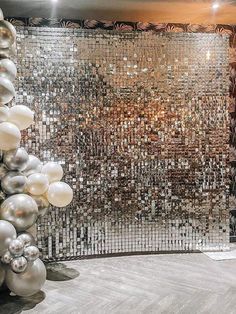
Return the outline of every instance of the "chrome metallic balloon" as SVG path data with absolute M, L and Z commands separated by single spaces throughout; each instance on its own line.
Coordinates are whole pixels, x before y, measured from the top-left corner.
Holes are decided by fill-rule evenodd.
M 7 104 L 8 103 L 12 100 L 15 95 L 15 89 L 12 83 L 9 79 L 1 77 L 0 78 L 0 104 L 3 105 Z
M 25 247 L 30 246 L 35 244 L 35 240 L 33 236 L 34 235 L 32 235 L 28 232 L 24 232 L 20 234 L 19 234 L 17 238 L 18 239 L 22 241 L 23 243 L 24 241 L 24 245 Z
M 6 198 L 6 194 L 2 191 L 0 191 L 0 206 L 1 204 Z
M 9 48 L 0 48 L 0 58 L 13 58 L 15 56 L 16 50 L 15 44 L 13 45 Z
M 35 246 L 29 246 L 25 248 L 23 254 L 26 259 L 31 262 L 37 260 L 35 259 L 39 258 L 39 249 Z
M 29 155 L 29 159 L 25 169 L 23 170 L 25 171 L 23 171 L 26 176 L 30 176 L 32 174 L 36 173 L 40 173 L 42 168 L 42 164 L 40 160 L 35 156 L 33 155 Z
M 0 60 L 0 77 L 4 77 L 12 81 L 15 79 L 17 72 L 15 64 L 9 59 L 5 58 Z
M 16 239 L 16 231 L 13 225 L 10 223 L 6 221 L 2 220 L 0 220 L 0 256 L 2 256 L 8 249 L 8 247 L 10 243 L 13 239 Z
M 19 257 L 17 257 L 12 260 L 10 264 L 11 270 L 16 273 L 21 273 L 25 271 L 27 267 L 28 263 L 25 257 L 21 256 Z
M 26 167 L 29 159 L 29 155 L 28 154 L 24 148 L 21 147 L 19 148 L 7 151 L 4 153 L 3 160 L 4 164 L 6 165 L 8 169 L 12 170 L 23 171 Z
M 6 272 L 5 273 L 5 269 L 0 265 L 0 287 L 1 287 L 4 281 Z
M 11 254 L 16 257 L 22 255 L 24 250 L 24 242 L 19 239 L 15 239 L 11 241 L 9 245 L 8 249 Z
M 0 21 L 0 48 L 4 48 L 3 49 L 11 47 L 14 43 L 16 39 L 16 31 L 13 25 L 7 21 L 1 20 Z
M 7 194 L 10 195 L 24 192 L 26 187 L 27 179 L 24 175 L 19 172 L 15 171 L 10 171 L 6 176 L 2 178 L 1 183 L 2 190 Z
M 7 270 L 6 277 L 5 276 L 6 283 L 9 289 L 14 293 L 19 296 L 23 296 L 24 297 L 33 295 L 39 291 L 45 282 L 46 280 L 46 269 L 43 263 L 40 259 L 38 259 L 31 264 L 33 265 L 28 264 L 28 266 L 24 272 L 20 274 L 15 274 L 11 269 Z
M 6 105 L 2 105 L 1 107 L 0 105 L 0 123 L 3 122 L 7 121 L 9 117 L 10 113 L 9 109 Z
M 38 208 L 38 215 L 42 217 L 43 216 L 46 214 L 50 205 L 47 199 L 43 196 L 34 196 L 32 195 L 33 198 L 37 204 Z
M 13 257 L 9 251 L 10 250 L 6 251 L 2 257 L 1 258 L 1 262 L 5 264 L 10 264 L 11 260 L 12 262 Z
M 2 179 L 8 172 L 9 171 L 3 163 L 0 163 L 0 180 L 2 180 Z
M 11 196 L 4 201 L 1 205 L 0 210 L 0 218 L 8 221 L 13 224 L 18 232 L 27 230 L 29 228 L 36 222 L 38 215 L 38 208 L 36 203 L 32 197 L 26 194 L 17 194 Z
M 1 151 L 0 149 L 0 161 L 2 161 L 3 153 L 2 149 Z M 0 108 L 1 110 L 1 106 Z

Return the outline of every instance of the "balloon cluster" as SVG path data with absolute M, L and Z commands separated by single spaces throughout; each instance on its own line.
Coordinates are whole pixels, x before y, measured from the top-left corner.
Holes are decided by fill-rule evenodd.
M 9 58 L 14 51 L 16 36 L 16 32 L 13 26 L 8 22 L 3 20 L 3 15 L 0 8 L 0 288 L 4 282 L 11 291 L 17 295 L 22 296 L 29 296 L 34 294 L 40 290 L 46 279 L 46 269 L 39 257 L 40 253 L 38 249 L 35 245 L 34 237 L 27 230 L 32 227 L 40 216 L 44 216 L 47 212 L 51 204 L 58 207 L 63 207 L 68 205 L 72 201 L 73 193 L 69 185 L 60 181 L 63 176 L 63 171 L 62 166 L 54 162 L 49 162 L 44 165 L 36 156 L 28 154 L 26 150 L 20 146 L 21 135 L 20 131 L 29 127 L 33 122 L 34 114 L 27 106 L 21 105 L 15 105 L 9 108 L 7 105 L 15 95 L 15 91 L 13 83 L 17 73 L 15 65 Z

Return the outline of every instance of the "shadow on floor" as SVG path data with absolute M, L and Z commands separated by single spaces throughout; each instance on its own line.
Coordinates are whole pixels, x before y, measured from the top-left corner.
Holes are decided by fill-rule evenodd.
M 0 313 L 3 314 L 19 314 L 23 311 L 29 310 L 34 308 L 37 304 L 41 303 L 45 298 L 45 295 L 43 291 L 40 291 L 34 295 L 30 297 L 25 297 L 11 296 L 9 291 L 3 291 L 5 292 L 1 292 L 0 303 Z
M 54 262 L 56 263 L 49 263 L 45 265 L 47 270 L 47 280 L 54 281 L 65 281 L 73 279 L 79 276 L 80 274 L 78 271 L 72 268 L 67 268 L 66 264 Z

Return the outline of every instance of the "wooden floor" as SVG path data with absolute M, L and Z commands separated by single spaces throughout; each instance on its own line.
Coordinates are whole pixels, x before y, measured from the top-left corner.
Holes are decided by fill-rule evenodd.
M 79 270 L 80 276 L 73 280 L 60 282 L 47 281 L 42 292 L 32 299 L 20 301 L 20 298 L 10 297 L 5 302 L 1 302 L 0 313 L 9 314 L 13 313 L 66 314 L 118 314 L 141 313 L 145 314 L 154 313 L 184 313 L 188 314 L 201 313 L 227 314 L 236 313 L 236 260 L 220 261 L 213 261 L 203 254 L 183 254 L 140 256 L 120 257 L 67 262 L 66 266 Z

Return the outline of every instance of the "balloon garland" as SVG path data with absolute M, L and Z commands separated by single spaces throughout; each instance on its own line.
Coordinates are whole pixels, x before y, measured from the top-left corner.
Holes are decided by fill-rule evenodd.
M 40 258 L 40 253 L 35 244 L 35 240 L 32 234 L 27 230 L 34 225 L 38 218 L 46 214 L 51 204 L 58 207 L 63 207 L 68 205 L 72 201 L 73 193 L 69 185 L 60 181 L 63 176 L 63 170 L 61 166 L 54 162 L 48 162 L 44 166 L 36 156 L 29 155 L 23 147 L 20 147 L 21 133 L 20 131 L 27 128 L 33 123 L 34 114 L 26 105 L 16 105 L 9 107 L 6 105 L 15 97 L 15 91 L 13 82 L 16 77 L 17 71 L 15 65 L 9 58 L 15 48 L 16 36 L 16 30 L 10 23 L 4 20 L 1 8 L 0 10 L 0 184 L 0 290 L 3 283 L 15 294 L 19 296 L 31 296 L 40 290 L 46 279 L 46 270 L 44 265 Z

